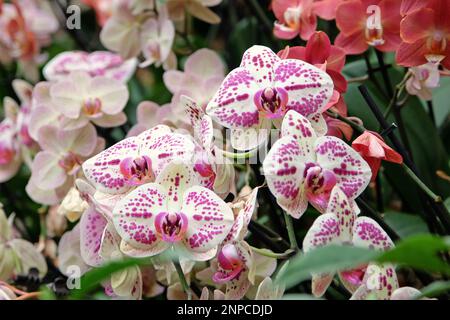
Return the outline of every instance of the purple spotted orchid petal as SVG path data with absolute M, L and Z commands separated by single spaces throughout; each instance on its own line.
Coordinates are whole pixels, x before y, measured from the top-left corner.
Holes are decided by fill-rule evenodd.
M 381 250 L 387 250 L 394 247 L 394 243 L 387 234 L 381 227 L 377 222 L 370 218 L 366 217 L 358 217 L 355 222 L 353 229 L 353 245 L 360 247 L 364 247 L 372 249 Z
M 193 100 L 187 96 L 183 95 L 180 98 L 180 102 L 184 105 L 186 114 L 188 115 L 191 124 L 194 130 L 194 136 L 196 139 L 205 150 L 211 150 L 212 146 L 213 138 L 213 126 L 212 119 L 206 115 L 202 108 Z
M 104 260 L 100 254 L 100 250 L 102 242 L 102 237 L 107 224 L 107 220 L 103 216 L 102 214 L 95 210 L 94 206 L 90 206 L 84 213 L 81 217 L 80 222 L 80 245 L 81 255 L 85 263 L 91 266 L 97 267 L 102 264 Z
M 347 197 L 343 191 L 338 187 L 334 187 L 332 191 L 326 212 L 334 214 L 336 218 L 339 223 L 339 239 L 340 243 L 347 244 L 352 243 L 353 227 L 357 216 L 355 209 L 352 202 Z
M 192 158 L 195 152 L 195 144 L 189 136 L 177 133 L 170 133 L 172 132 L 163 133 L 169 128 L 165 126 L 158 126 L 143 133 L 138 136 L 142 141 L 141 146 L 141 154 L 148 154 L 152 162 L 153 170 L 156 176 L 171 162 L 175 160 L 190 163 L 192 162 Z
M 375 264 L 373 263 L 368 266 L 363 279 L 363 284 L 352 294 L 351 300 L 389 300 L 392 294 L 399 286 L 397 276 L 394 268 L 391 264 L 381 265 Z
M 184 193 L 183 200 L 183 205 L 181 210 L 188 218 L 188 227 L 186 235 L 185 244 L 186 248 L 190 251 L 197 252 L 204 252 L 216 248 L 225 238 L 230 231 L 234 220 L 233 212 L 229 206 L 213 192 L 203 187 L 195 186 L 190 188 Z
M 239 241 L 244 239 L 246 235 L 248 230 L 248 225 L 256 211 L 258 204 L 257 199 L 258 189 L 260 188 L 254 188 L 248 199 L 245 203 L 243 207 L 239 212 L 234 222 L 230 231 L 224 241 L 225 244 L 231 241 Z
M 174 161 L 167 165 L 163 171 L 157 176 L 156 182 L 165 189 L 168 199 L 167 209 L 172 213 L 181 213 L 184 215 L 188 214 L 182 211 L 184 193 L 192 186 L 198 184 L 193 171 L 189 166 L 179 161 Z
M 323 117 L 322 113 L 318 113 L 308 116 L 308 120 L 310 121 L 313 128 L 316 133 L 317 136 L 323 136 L 327 134 L 328 130 L 328 125 L 324 117 Z
M 249 71 L 252 76 L 260 88 L 270 87 L 274 80 L 276 76 L 274 72 L 274 66 L 281 60 L 273 51 L 266 47 L 262 46 L 255 45 L 248 49 L 244 54 L 241 63 L 240 67 L 244 68 Z
M 315 149 L 317 156 L 317 161 L 321 168 L 329 170 L 336 176 L 336 185 L 339 186 L 350 199 L 354 199 L 366 188 L 370 181 L 371 177 L 371 171 L 369 166 L 365 160 L 354 150 L 338 138 L 330 136 L 317 138 Z
M 288 135 L 276 141 L 272 148 L 269 152 L 263 164 L 264 173 L 269 187 L 272 193 L 276 198 L 280 206 L 288 212 L 292 216 L 298 218 L 303 214 L 307 207 L 308 203 L 303 185 L 305 167 L 305 163 L 315 162 L 314 155 L 310 152 L 313 149 L 309 146 L 303 147 L 294 136 Z
M 113 211 L 113 222 L 116 229 L 127 247 L 126 254 L 138 256 L 153 256 L 163 251 L 169 247 L 168 243 L 163 242 L 157 233 L 155 222 L 158 214 L 168 211 L 167 204 L 168 196 L 164 187 L 154 183 L 149 183 L 136 188 L 116 205 Z
M 127 183 L 131 175 L 130 169 L 124 167 L 124 163 L 131 162 L 139 158 L 139 139 L 132 137 L 124 140 L 116 144 L 92 158 L 84 162 L 82 166 L 86 178 L 100 191 L 112 194 L 119 194 L 129 190 L 132 186 L 132 184 Z
M 101 240 L 101 244 L 99 254 L 105 261 L 117 259 L 120 259 L 123 255 L 120 250 L 120 244 L 121 240 L 120 236 L 115 229 L 113 224 L 109 223 L 105 227 L 102 234 Z
M 312 126 L 312 125 L 308 119 L 299 113 L 293 110 L 289 110 L 286 114 L 283 120 L 281 128 L 281 136 L 291 135 L 296 138 L 303 148 L 305 153 L 312 153 L 314 144 L 317 138 L 315 131 Z
M 259 116 L 257 108 L 253 102 L 253 97 L 259 88 L 250 72 L 244 68 L 237 68 L 230 72 L 223 82 L 220 88 L 208 105 L 206 111 L 215 121 L 224 126 L 230 128 L 249 128 L 259 123 Z
M 274 76 L 273 86 L 277 88 L 281 88 L 287 92 L 289 97 L 285 108 L 289 110 L 294 110 L 305 116 L 307 116 L 322 112 L 333 94 L 333 82 L 327 73 L 314 66 L 300 60 L 294 59 L 287 59 L 283 60 L 279 60 L 274 67 Z
M 339 225 L 340 223 L 338 217 L 332 213 L 327 213 L 320 216 L 316 219 L 304 238 L 303 245 L 304 252 L 307 253 L 316 248 L 332 244 L 340 244 L 340 229 Z M 323 295 L 329 286 L 333 278 L 334 274 L 330 273 L 325 273 L 323 274 L 313 274 L 312 288 L 312 292 L 317 298 Z

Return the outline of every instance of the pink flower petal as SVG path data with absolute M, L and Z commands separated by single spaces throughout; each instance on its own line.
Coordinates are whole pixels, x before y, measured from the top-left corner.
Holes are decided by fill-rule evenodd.
M 152 165 L 155 175 L 158 175 L 168 164 L 174 160 L 178 160 L 187 163 L 192 163 L 192 158 L 194 154 L 195 145 L 189 136 L 177 133 L 171 133 L 169 128 L 166 126 L 160 125 L 158 126 L 146 131 L 138 136 L 141 140 L 141 145 L 140 154 L 148 154 L 152 161 Z
M 288 135 L 275 142 L 264 161 L 263 168 L 265 177 L 272 194 L 276 197 L 278 204 L 294 217 L 300 217 L 306 209 L 308 204 L 302 185 L 305 163 L 313 161 L 314 157 L 312 153 L 312 146 L 309 146 L 309 149 L 299 144 L 299 140 L 292 136 Z
M 172 212 L 179 212 L 182 206 L 184 194 L 188 188 L 189 188 L 193 185 L 197 184 L 196 178 L 193 171 L 191 167 L 181 162 L 177 161 L 173 161 L 166 166 L 157 176 L 156 182 L 163 187 L 166 191 L 167 196 L 168 200 L 168 209 Z
M 285 108 L 297 111 L 304 116 L 306 116 L 322 111 L 330 99 L 333 93 L 333 82 L 327 74 L 319 69 L 309 64 L 299 60 L 290 59 L 280 60 L 274 67 L 274 87 L 280 87 L 288 92 L 288 102 Z
M 356 246 L 380 250 L 386 250 L 393 247 L 394 245 L 392 241 L 387 234 L 379 225 L 379 224 L 372 219 L 367 217 L 359 217 L 355 222 L 353 229 L 353 244 Z
M 230 231 L 234 220 L 233 212 L 229 206 L 213 192 L 203 187 L 195 186 L 188 189 L 184 195 L 182 210 L 188 217 L 188 226 L 185 244 L 189 251 L 202 252 L 213 249 L 222 242 Z
M 253 97 L 260 87 L 256 84 L 256 80 L 249 71 L 245 68 L 240 67 L 230 72 L 223 82 L 220 88 L 208 105 L 206 111 L 211 116 L 220 124 L 228 128 L 249 127 L 259 123 L 259 117 L 257 108 L 253 102 Z
M 139 145 L 139 141 L 136 137 L 131 137 L 116 144 L 92 158 L 84 162 L 82 166 L 86 178 L 100 191 L 115 194 L 120 194 L 131 188 L 126 182 L 126 180 L 120 170 L 120 163 L 126 158 L 133 158 L 138 156 Z
M 265 88 L 270 86 L 274 80 L 275 75 L 274 72 L 274 67 L 280 59 L 273 51 L 268 48 L 264 46 L 252 46 L 243 55 L 240 67 L 246 69 L 250 74 L 256 82 L 260 88 Z
M 82 215 L 80 221 L 80 243 L 81 255 L 85 263 L 91 266 L 96 267 L 100 266 L 103 262 L 103 259 L 100 255 L 100 248 L 101 246 L 103 233 L 107 224 L 107 220 L 103 216 L 103 215 L 96 211 L 94 207 L 90 206 Z
M 331 170 L 336 176 L 337 180 L 337 186 L 339 186 L 349 198 L 353 199 L 363 192 L 369 183 L 371 176 L 371 171 L 368 165 L 357 152 L 350 147 L 341 140 L 335 137 L 326 136 L 317 138 L 315 150 L 317 154 L 317 161 L 323 169 Z

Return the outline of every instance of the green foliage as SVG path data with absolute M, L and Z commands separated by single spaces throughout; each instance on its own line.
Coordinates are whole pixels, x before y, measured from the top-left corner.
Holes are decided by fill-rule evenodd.
M 280 276 L 280 281 L 290 288 L 305 280 L 310 278 L 312 273 L 332 273 L 352 268 L 368 262 L 391 263 L 407 266 L 431 272 L 437 272 L 450 275 L 450 265 L 441 260 L 437 253 L 450 250 L 450 242 L 448 238 L 440 238 L 429 235 L 417 235 L 419 236 L 410 237 L 398 243 L 396 247 L 390 250 L 384 252 L 376 251 L 370 249 L 348 246 L 341 246 L 333 245 L 322 247 L 303 255 L 299 255 L 291 260 L 285 271 Z

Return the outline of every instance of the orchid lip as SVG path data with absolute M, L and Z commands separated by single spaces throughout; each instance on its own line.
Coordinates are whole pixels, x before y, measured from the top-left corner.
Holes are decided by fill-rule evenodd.
M 125 179 L 127 184 L 131 186 L 136 186 L 153 181 L 154 180 L 154 176 L 152 168 L 152 164 L 151 159 L 147 156 L 140 157 L 135 157 L 137 158 L 128 157 L 122 160 L 119 165 L 120 171 Z
M 156 216 L 155 223 L 155 227 L 157 232 L 161 237 L 163 241 L 170 243 L 174 243 L 178 242 L 183 239 L 187 229 L 188 224 L 188 220 L 185 214 L 181 213 L 165 212 L 161 212 Z
M 245 264 L 240 255 L 236 246 L 230 244 L 226 244 L 221 250 L 218 255 L 218 265 L 219 269 L 213 276 L 213 281 L 217 283 L 224 283 L 234 279 L 238 277 L 243 270 Z
M 333 188 L 336 185 L 337 181 L 335 174 L 331 170 L 324 169 L 317 164 L 313 163 L 307 163 L 305 167 L 304 176 L 305 180 L 306 194 L 308 201 L 316 207 L 325 209 L 326 207 Z
M 366 28 L 365 31 L 365 36 L 367 44 L 371 46 L 379 46 L 384 44 L 386 42 L 383 38 L 383 29 L 381 28 Z
M 298 29 L 299 27 L 300 21 L 300 17 L 302 12 L 301 7 L 289 7 L 284 13 L 284 19 L 288 27 L 294 30 Z
M 275 119 L 283 117 L 286 111 L 286 107 L 288 100 L 288 94 L 286 90 L 282 88 L 275 88 L 267 87 L 267 88 L 260 90 L 256 93 L 254 98 L 254 102 L 261 116 L 270 119 Z
M 345 279 L 346 281 L 355 286 L 359 286 L 362 284 L 363 280 L 367 267 L 368 266 L 362 266 L 357 268 L 349 270 L 343 271 L 341 273 L 341 277 Z
M 102 106 L 102 103 L 100 99 L 98 98 L 87 98 L 83 103 L 83 104 L 82 108 L 85 114 L 89 116 L 94 116 L 100 114 Z
M 77 155 L 71 152 L 68 152 L 67 154 L 58 161 L 58 165 L 65 170 L 65 172 L 71 175 L 76 173 L 76 172 L 80 167 L 82 162 Z

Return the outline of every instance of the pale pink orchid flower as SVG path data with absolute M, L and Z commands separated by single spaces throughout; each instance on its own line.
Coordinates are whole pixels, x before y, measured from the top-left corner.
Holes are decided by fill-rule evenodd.
M 335 186 L 332 191 L 329 203 L 325 213 L 321 215 L 316 219 L 304 238 L 303 245 L 304 252 L 307 253 L 323 246 L 330 245 L 350 245 L 358 247 L 363 247 L 378 250 L 388 250 L 394 246 L 393 242 L 382 228 L 373 219 L 366 217 L 358 217 L 356 211 L 356 204 L 351 201 L 339 186 Z M 353 293 L 365 282 L 363 278 L 371 276 L 368 272 L 373 264 L 368 264 L 351 270 L 347 270 L 339 272 L 339 277 L 346 288 Z M 334 273 L 326 273 L 324 274 L 313 274 L 312 283 L 312 293 L 317 297 L 322 296 L 328 288 L 334 277 Z M 380 284 L 380 290 L 392 292 L 394 288 L 391 283 L 395 283 L 397 281 L 393 267 L 385 265 L 383 271 L 387 274 L 389 281 Z
M 143 10 L 137 10 L 134 1 L 121 0 L 116 2 L 111 18 L 108 19 L 100 34 L 100 38 L 103 45 L 108 49 L 112 51 L 117 52 L 125 59 L 136 57 L 142 52 L 145 59 L 140 65 L 140 67 L 146 67 L 152 64 L 159 66 L 163 64 L 165 69 L 176 68 L 176 56 L 171 50 L 175 34 L 175 28 L 172 21 L 167 18 L 167 11 L 164 6 L 158 7 L 158 16 Z
M 2 257 L 0 267 L 0 281 L 6 281 L 19 274 L 27 274 L 31 268 L 35 268 L 39 270 L 39 274 L 42 278 L 47 272 L 47 265 L 43 256 L 33 244 L 25 240 L 16 237 L 13 228 L 13 220 L 15 216 L 14 214 L 10 215 L 8 219 L 3 209 L 3 205 L 0 202 L 0 257 Z
M 18 142 L 16 138 L 16 130 L 15 123 L 8 117 L 1 122 L 0 123 L 0 182 L 5 182 L 14 177 L 19 170 L 22 163 L 22 159 Z
M 137 136 L 147 130 L 161 124 L 166 125 L 171 127 L 175 127 L 172 120 L 175 115 L 171 104 L 165 104 L 160 106 L 154 102 L 148 101 L 143 101 L 137 106 L 136 113 L 136 124 L 127 132 L 127 137 Z
M 43 70 L 44 77 L 49 81 L 58 81 L 68 76 L 71 72 L 78 71 L 82 71 L 86 72 L 92 77 L 101 76 L 114 79 L 120 82 L 125 83 L 132 77 L 135 71 L 137 63 L 137 59 L 131 59 L 125 60 L 120 57 L 120 55 L 106 51 L 98 51 L 90 53 L 82 51 L 71 51 L 61 53 L 56 56 L 46 64 Z
M 180 24 L 185 20 L 187 13 L 198 19 L 211 24 L 216 24 L 220 23 L 221 19 L 218 15 L 213 12 L 209 7 L 216 6 L 220 4 L 223 0 L 167 0 L 166 3 L 170 19 Z
M 230 230 L 234 220 L 232 210 L 226 203 L 210 190 L 200 186 L 191 168 L 180 162 L 171 162 L 157 177 L 155 183 L 149 183 L 138 187 L 117 204 L 113 212 L 113 221 L 116 229 L 122 238 L 121 251 L 128 255 L 136 257 L 154 256 L 167 250 L 174 249 L 182 258 L 198 261 L 207 261 L 216 255 L 218 245 L 222 242 Z
M 286 114 L 281 127 L 281 138 L 275 142 L 263 163 L 264 174 L 270 190 L 277 200 L 278 204 L 290 215 L 295 218 L 300 218 L 307 208 L 308 202 L 315 207 L 318 211 L 323 213 L 327 208 L 331 193 L 335 186 L 340 187 L 350 199 L 354 199 L 364 191 L 370 181 L 371 175 L 370 167 L 362 157 L 353 149 L 341 140 L 335 137 L 329 136 L 317 137 L 312 125 L 307 118 L 292 110 Z
M 62 115 L 73 122 L 73 128 L 79 128 L 84 126 L 91 122 L 101 127 L 112 127 L 119 126 L 126 122 L 126 116 L 123 110 L 129 98 L 129 93 L 127 87 L 122 83 L 117 80 L 101 76 L 91 78 L 88 73 L 80 71 L 81 72 L 73 72 L 67 77 L 51 85 L 50 90 L 50 94 L 53 103 L 60 111 Z
M 27 194 L 36 202 L 49 205 L 56 204 L 63 199 L 74 183 L 84 160 L 95 154 L 104 147 L 104 140 L 97 137 L 96 130 L 92 125 L 89 124 L 81 129 L 67 130 L 63 130 L 53 126 L 48 126 L 42 127 L 39 131 L 38 140 L 42 149 L 36 156 L 33 161 L 31 168 L 32 174 L 26 187 Z
M 439 64 L 431 63 L 427 63 L 421 66 L 413 67 L 409 68 L 410 77 L 406 83 L 406 89 L 409 94 L 418 96 L 420 98 L 428 101 L 432 99 L 432 89 L 438 88 L 440 85 L 440 77 Z
M 118 53 L 125 59 L 137 57 L 141 51 L 140 34 L 142 25 L 147 19 L 146 15 L 142 13 L 138 15 L 133 14 L 133 10 L 130 4 L 130 1 L 124 0 L 119 0 L 114 3 L 114 7 L 110 18 L 106 22 L 100 33 L 100 40 L 105 47 L 110 50 Z
M 141 36 L 141 49 L 145 60 L 139 66 L 142 68 L 152 65 L 159 67 L 163 65 L 165 70 L 176 68 L 176 55 L 171 51 L 175 36 L 175 28 L 171 20 L 162 18 L 157 19 L 151 18 L 146 21 L 142 26 Z
M 20 100 L 20 107 L 16 101 L 9 97 L 5 97 L 3 104 L 6 118 L 0 124 L 0 182 L 6 181 L 12 178 L 18 171 L 23 161 L 31 167 L 31 159 L 33 154 L 38 150 L 38 146 L 35 140 L 31 138 L 29 133 L 30 115 L 32 109 L 31 98 L 33 87 L 23 80 L 16 79 L 12 83 L 13 88 Z
M 34 88 L 32 96 L 32 111 L 30 117 L 29 133 L 32 138 L 38 141 L 38 135 L 40 128 L 49 125 L 55 125 L 65 130 L 70 130 L 82 128 L 91 122 L 101 127 L 112 127 L 119 126 L 126 122 L 126 116 L 123 110 L 128 100 L 129 94 L 127 86 L 117 80 L 102 76 L 92 78 L 87 72 L 81 71 L 74 71 L 67 76 L 55 82 L 40 82 Z
M 11 3 L 7 3 L 3 4 L 0 16 L 0 62 L 4 63 L 8 63 L 14 60 L 18 62 L 20 72 L 28 79 L 34 82 L 39 80 L 39 73 L 38 66 L 45 61 L 46 55 L 41 53 L 41 48 L 50 43 L 51 35 L 57 31 L 58 27 L 58 23 L 47 2 L 34 0 L 18 0 Z
M 206 112 L 217 122 L 227 128 L 231 128 L 231 145 L 238 150 L 247 150 L 255 148 L 263 144 L 267 141 L 272 124 L 279 127 L 284 116 L 287 111 L 294 110 L 311 120 L 320 132 L 327 132 L 322 128 L 327 125 L 321 114 L 326 107 L 333 93 L 333 81 L 325 72 L 312 65 L 296 59 L 281 59 L 269 48 L 262 46 L 253 46 L 245 52 L 240 67 L 231 71 L 225 79 L 217 93 L 207 107 Z
M 182 95 L 189 96 L 195 101 L 205 110 L 207 105 L 219 88 L 225 77 L 225 66 L 219 55 L 215 52 L 209 49 L 200 49 L 188 57 L 184 65 L 184 71 L 176 70 L 169 70 L 164 73 L 163 77 L 164 83 L 168 89 L 174 96 L 172 103 L 177 103 Z
M 193 99 L 204 111 L 209 102 L 217 91 L 225 77 L 225 66 L 219 55 L 213 51 L 208 49 L 200 49 L 188 57 L 184 65 L 184 71 L 176 70 L 169 70 L 164 73 L 163 78 L 165 84 L 168 89 L 173 95 L 171 103 L 172 107 L 171 118 L 174 125 L 178 128 L 189 129 L 190 124 L 184 116 L 185 105 L 181 100 L 181 96 L 187 96 Z

